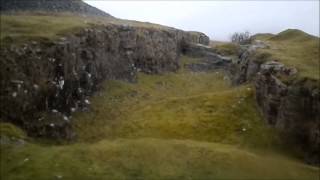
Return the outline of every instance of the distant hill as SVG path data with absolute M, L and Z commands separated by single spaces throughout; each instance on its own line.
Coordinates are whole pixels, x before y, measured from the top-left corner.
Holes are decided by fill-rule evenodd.
M 311 40 L 316 38 L 318 37 L 309 34 L 303 31 L 296 29 L 288 29 L 286 30 L 281 32 L 274 36 L 269 39 L 272 40 L 278 41 L 289 40 L 296 40 L 300 41 L 307 40 Z
M 266 40 L 274 36 L 274 34 L 270 33 L 258 33 L 252 36 L 253 39 Z
M 11 13 L 22 12 L 31 12 L 29 11 L 38 12 L 54 12 L 52 13 L 61 12 L 68 12 L 78 14 L 95 16 L 99 16 L 112 17 L 111 15 L 91 6 L 80 0 L 1 0 L 1 4 L 0 9 L 1 14 Z
M 278 60 L 286 65 L 297 68 L 299 74 L 303 77 L 308 77 L 314 79 L 319 79 L 319 46 L 320 40 L 319 42 L 319 37 L 311 35 L 303 31 L 296 29 L 288 29 L 274 35 L 266 33 L 264 34 L 257 34 L 253 36 L 254 39 L 261 40 L 267 43 L 271 48 L 260 50 L 261 51 L 266 52 L 271 54 L 270 58 L 274 60 Z

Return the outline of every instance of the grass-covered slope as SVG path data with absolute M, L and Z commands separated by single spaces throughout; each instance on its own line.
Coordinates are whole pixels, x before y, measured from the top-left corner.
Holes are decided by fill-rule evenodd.
M 320 42 L 319 38 L 308 34 L 302 31 L 293 29 L 288 29 L 276 35 L 259 35 L 255 37 L 268 43 L 271 48 L 267 49 L 260 50 L 258 51 L 269 53 L 271 54 L 270 59 L 275 60 L 282 62 L 288 66 L 297 68 L 298 72 L 301 77 L 306 77 L 314 79 L 319 79 L 320 55 L 320 48 L 319 44 Z
M 107 81 L 103 90 L 91 99 L 91 108 L 89 112 L 77 112 L 72 119 L 74 127 L 78 134 L 78 140 L 72 144 L 66 145 L 46 145 L 30 140 L 25 144 L 15 140 L 2 140 L 1 151 L 1 179 L 53 179 L 57 178 L 70 179 L 317 179 L 319 169 L 308 166 L 281 153 L 277 153 L 282 146 L 277 133 L 265 125 L 257 111 L 251 87 L 247 85 L 239 87 L 232 87 L 223 72 L 197 73 L 182 69 L 180 72 L 161 75 L 151 75 L 139 74 L 139 81 L 134 84 L 118 81 Z M 13 136 L 25 139 L 22 132 L 5 123 L 1 128 L 2 137 Z M 182 63 L 191 63 L 198 60 L 184 57 Z
M 74 32 L 78 28 L 89 26 L 90 21 L 91 19 L 86 20 L 86 19 L 78 16 L 68 15 L 55 15 L 57 16 L 49 15 L 26 15 L 21 14 L 19 15 L 0 15 L 1 21 L 1 27 L 0 25 L 1 36 L 0 37 L 2 42 L 5 38 L 9 38 L 20 41 L 25 41 L 29 40 L 33 38 L 41 38 L 54 39 L 62 36 L 69 32 Z
M 13 14 L 19 12 L 32 12 L 51 13 L 55 13 L 60 12 L 58 13 L 66 12 L 80 15 L 89 16 L 97 16 L 112 17 L 112 16 L 105 12 L 93 7 L 81 0 L 12 0 L 8 1 L 1 1 L 0 13 L 5 14 Z
M 251 86 L 244 86 L 236 88 L 231 88 L 228 80 L 223 73 L 193 73 L 183 71 L 177 74 L 155 75 L 139 75 L 137 84 L 132 84 L 116 81 L 110 82 L 106 84 L 107 93 L 93 98 L 92 113 L 79 113 L 75 115 L 76 125 L 80 139 L 89 141 L 108 137 L 119 137 L 128 138 L 147 137 L 160 138 L 189 139 L 204 141 L 231 143 L 242 144 L 256 146 L 260 145 L 265 147 L 275 142 L 273 132 L 263 124 L 255 105 L 253 97 L 253 92 Z
M 173 28 L 152 23 L 135 21 L 119 19 L 112 17 L 86 16 L 79 16 L 74 14 L 68 13 L 40 13 L 21 12 L 9 15 L 3 14 L 0 15 L 0 41 L 2 45 L 9 43 L 12 44 L 27 43 L 33 40 L 41 40 L 45 39 L 52 40 L 67 36 L 69 34 L 75 34 L 79 30 L 83 28 L 95 25 L 108 25 L 112 24 L 126 26 L 132 26 L 138 28 L 150 28 L 167 30 L 171 30 L 175 28 Z
M 253 153 L 240 149 L 235 146 L 188 140 L 168 140 L 149 138 L 141 138 L 137 139 L 127 139 L 105 140 L 92 144 L 85 144 L 83 143 L 65 146 L 53 146 L 47 147 L 34 144 L 3 146 L 1 148 L 1 179 L 28 179 L 32 180 L 53 179 L 158 179 L 223 179 L 304 179 L 316 180 L 318 176 L 317 168 L 313 168 L 282 157 L 269 154 L 259 154 Z

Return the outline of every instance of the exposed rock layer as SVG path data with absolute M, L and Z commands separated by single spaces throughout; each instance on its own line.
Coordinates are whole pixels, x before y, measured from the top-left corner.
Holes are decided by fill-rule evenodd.
M 201 44 L 188 44 L 187 46 L 183 47 L 183 50 L 185 54 L 191 57 L 195 57 L 199 59 L 197 62 L 190 63 L 185 65 L 187 68 L 193 71 L 210 71 L 220 69 L 229 70 L 232 63 L 232 59 L 231 58 L 222 56 L 214 52 L 214 51 L 211 47 Z
M 264 62 L 264 57 L 255 56 L 255 51 L 257 47 L 251 46 L 248 50 L 242 53 L 238 62 L 233 67 L 231 71 L 233 75 L 233 80 L 236 85 L 250 81 L 254 82 L 256 89 L 256 95 L 257 103 L 268 124 L 284 132 L 287 140 L 296 145 L 297 150 L 304 152 L 305 154 L 306 161 L 313 164 L 319 164 L 320 154 L 320 96 L 319 81 L 305 78 L 301 79 L 292 77 L 298 72 L 295 68 L 289 68 L 279 62 L 273 61 Z M 285 81 L 282 79 L 288 79 Z
M 194 35 L 180 30 L 171 29 L 165 30 L 150 28 L 141 28 L 117 25 L 110 25 L 106 26 L 98 26 L 84 29 L 74 35 L 52 42 L 33 42 L 19 46 L 13 45 L 1 48 L 1 87 L 0 91 L 1 105 L 1 119 L 13 122 L 25 128 L 30 135 L 72 139 L 73 135 L 70 124 L 70 114 L 77 109 L 85 110 L 90 103 L 87 97 L 97 90 L 102 81 L 109 79 L 121 79 L 129 81 L 136 81 L 136 72 L 141 71 L 147 73 L 160 73 L 168 71 L 176 71 L 179 67 L 179 54 L 184 43 L 199 43 L 194 41 Z

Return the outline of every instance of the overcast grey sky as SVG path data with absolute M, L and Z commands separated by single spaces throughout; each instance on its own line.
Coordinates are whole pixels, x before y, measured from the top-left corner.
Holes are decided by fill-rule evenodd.
M 289 28 L 299 29 L 311 34 L 319 36 L 319 0 L 310 1 L 117 1 L 95 0 L 87 0 L 86 2 L 93 6 L 105 11 L 118 18 L 134 20 L 151 22 L 165 25 L 185 30 L 192 30 L 204 32 L 214 40 L 228 40 L 233 32 L 247 30 L 253 33 L 276 33 Z

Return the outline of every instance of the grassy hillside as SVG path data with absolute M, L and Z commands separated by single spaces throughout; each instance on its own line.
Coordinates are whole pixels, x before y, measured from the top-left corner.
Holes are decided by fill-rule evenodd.
M 251 37 L 254 39 L 264 40 L 267 40 L 274 36 L 274 34 L 268 33 L 258 33 L 254 35 Z
M 78 134 L 78 140 L 72 144 L 60 145 L 41 144 L 34 140 L 28 140 L 24 143 L 16 139 L 26 139 L 21 131 L 8 124 L 1 125 L 2 142 L 1 151 L 1 179 L 8 179 L 152 179 L 268 179 L 317 179 L 319 169 L 305 165 L 289 156 L 284 154 L 283 146 L 277 132 L 266 126 L 257 111 L 254 99 L 254 92 L 250 86 L 232 87 L 228 79 L 223 72 L 197 73 L 183 69 L 179 72 L 160 75 L 151 75 L 139 74 L 139 82 L 134 84 L 118 81 L 112 81 L 106 82 L 104 90 L 90 100 L 92 105 L 90 112 L 77 112 L 73 117 L 74 127 Z M 183 57 L 183 63 L 189 63 L 197 61 L 197 59 Z M 15 137 L 9 139 L 3 137 Z
M 299 30 L 290 29 L 273 36 L 258 36 L 255 38 L 265 41 L 271 47 L 268 49 L 258 50 L 262 53 L 271 53 L 270 59 L 274 60 L 278 60 L 289 66 L 297 68 L 298 72 L 301 77 L 306 77 L 314 79 L 320 79 L 319 75 L 320 71 L 319 69 L 320 65 L 320 47 L 319 43 L 320 43 L 319 37 L 316 37 Z
M 55 15 L 57 16 L 49 15 L 37 15 L 22 14 L 18 15 L 0 15 L 1 20 L 1 24 L 0 28 L 1 34 L 0 39 L 2 44 L 8 41 L 16 43 L 29 41 L 31 39 L 37 39 L 41 38 L 50 39 L 56 39 L 68 33 L 72 32 L 74 33 L 78 28 L 88 27 L 90 22 L 93 22 L 93 20 L 83 18 L 78 16 L 70 15 L 64 14 L 66 15 Z
M 1 44 L 8 43 L 15 43 L 15 44 L 27 42 L 31 40 L 48 39 L 56 39 L 67 35 L 70 33 L 76 33 L 79 29 L 95 25 L 107 25 L 111 24 L 124 25 L 142 28 L 170 29 L 174 28 L 146 22 L 133 21 L 129 20 L 124 20 L 111 17 L 99 17 L 89 16 L 85 17 L 72 14 L 68 13 L 29 13 L 25 12 L 23 13 L 17 13 L 13 15 L 0 15 L 0 29 L 1 33 L 0 36 L 0 40 Z
M 138 139 L 127 139 L 105 140 L 92 144 L 77 144 L 65 146 L 56 146 L 46 147 L 34 144 L 27 144 L 22 146 L 13 145 L 11 146 L 5 145 L 1 147 L 1 178 L 6 180 L 15 179 L 28 179 L 32 180 L 53 179 L 160 179 L 251 179 L 295 179 L 316 180 L 318 176 L 318 169 L 301 164 L 285 158 L 270 154 L 258 154 L 242 150 L 234 146 L 188 140 L 168 140 L 149 138 L 140 138 Z
M 108 82 L 106 85 L 108 93 L 94 98 L 93 113 L 80 113 L 76 114 L 78 132 L 80 139 L 91 141 L 103 138 L 118 137 L 126 138 L 147 137 L 159 138 L 190 139 L 213 142 L 236 143 L 246 145 L 258 146 L 258 143 L 265 148 L 276 141 L 272 136 L 274 132 L 264 126 L 255 106 L 252 89 L 249 85 L 236 88 L 231 88 L 228 80 L 222 72 L 218 73 L 192 73 L 183 71 L 177 74 L 155 75 L 149 75 L 139 74 L 139 81 L 136 85 L 117 81 Z M 242 129 L 246 129 L 244 133 Z

